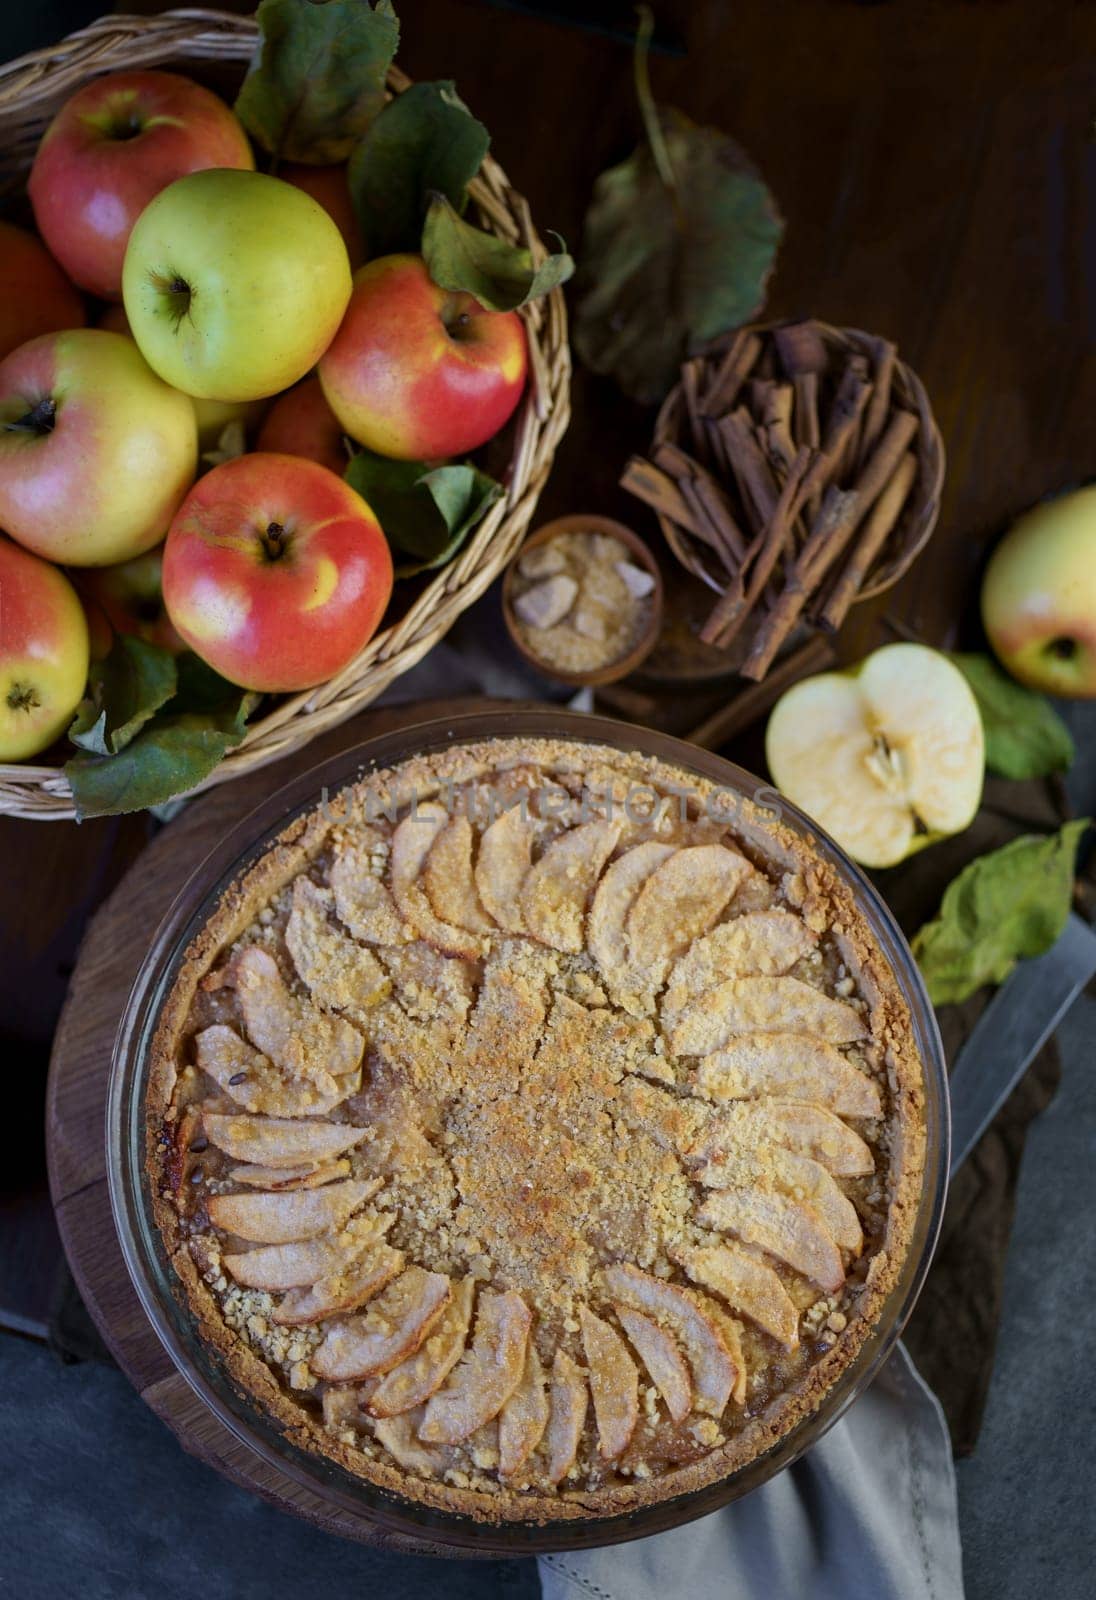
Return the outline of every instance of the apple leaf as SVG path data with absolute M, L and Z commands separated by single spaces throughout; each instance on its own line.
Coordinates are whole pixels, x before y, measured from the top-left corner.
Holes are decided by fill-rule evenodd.
M 177 680 L 175 659 L 170 652 L 129 635 L 116 633 L 110 652 L 103 660 L 91 663 L 87 695 L 78 708 L 68 735 L 73 744 L 93 754 L 110 756 L 125 748 L 162 706 L 176 694 Z
M 145 718 L 124 744 L 99 750 L 85 744 L 85 753 L 72 758 L 64 767 L 73 793 L 79 819 L 158 807 L 197 786 L 243 736 L 248 718 L 262 697 L 232 685 L 188 651 L 173 659 L 165 651 L 155 650 L 171 663 L 171 694 Z M 156 649 L 143 644 L 144 652 Z
M 956 653 L 950 657 L 966 678 L 977 700 L 985 732 L 987 768 L 1009 779 L 1031 779 L 1069 770 L 1076 750 L 1068 728 L 1046 698 L 1009 677 L 990 656 L 974 653 Z
M 262 39 L 234 105 L 236 113 L 253 140 L 277 159 L 329 165 L 346 159 L 359 138 L 384 105 L 386 75 L 398 45 L 399 25 L 390 0 L 324 0 L 263 0 L 256 11 Z
M 1070 908 L 1077 847 L 1090 822 L 1086 818 L 1068 822 L 1058 833 L 1047 836 L 1023 836 L 971 862 L 946 889 L 936 918 L 917 933 L 912 947 L 934 1004 L 961 1002 L 985 983 L 1001 984 L 1019 960 L 1040 955 L 1052 947 L 1065 925 Z
M 538 267 L 529 251 L 490 234 L 461 218 L 446 195 L 437 193 L 431 198 L 422 235 L 422 250 L 431 278 L 439 287 L 456 292 L 468 292 L 486 309 L 509 312 L 549 292 L 572 277 L 575 263 L 565 250 L 548 256 Z
M 464 210 L 468 182 L 477 174 L 490 144 L 487 131 L 461 101 L 451 80 L 415 84 L 389 102 L 368 128 L 350 156 L 348 178 L 358 220 L 370 257 L 420 249 L 424 218 L 432 191 L 444 194 L 458 213 Z
M 450 560 L 502 491 L 500 484 L 470 464 L 451 464 L 431 469 L 425 463 L 394 461 L 363 450 L 352 458 L 345 475 L 348 482 L 371 505 L 393 550 L 412 559 L 395 567 L 395 577 L 404 578 L 442 566 Z

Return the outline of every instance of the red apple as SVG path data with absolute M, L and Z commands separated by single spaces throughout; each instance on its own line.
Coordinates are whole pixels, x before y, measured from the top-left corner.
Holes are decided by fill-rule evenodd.
M 313 166 L 297 163 L 283 163 L 277 167 L 277 176 L 299 188 L 316 200 L 328 213 L 339 228 L 346 246 L 352 270 L 356 270 L 364 261 L 365 251 L 349 188 L 346 164 Z
M 422 258 L 411 255 L 395 255 L 371 261 L 355 275 L 353 292 L 341 326 L 317 367 L 327 400 L 344 431 L 367 448 L 396 459 L 429 460 L 463 454 L 483 444 L 503 427 L 517 406 L 526 379 L 527 349 L 523 325 L 516 313 L 487 312 L 471 295 L 446 291 L 432 283 Z
M 20 347 L 0 363 L 0 525 L 18 542 L 49 559 L 75 566 L 111 565 L 158 544 L 196 471 L 196 423 L 191 400 L 156 377 L 130 338 L 98 329 L 78 329 L 43 336 Z
M 222 675 L 242 687 L 269 692 L 294 692 L 327 680 L 349 663 L 371 638 L 388 604 L 393 578 L 390 552 L 377 520 L 367 503 L 338 476 L 312 461 L 284 454 L 252 453 L 215 467 L 193 487 L 171 525 L 164 552 L 163 589 L 170 618 L 185 642 Z
M 326 401 L 318 378 L 309 376 L 276 400 L 265 418 L 256 441 L 257 450 L 298 456 L 315 461 L 342 477 L 349 459 L 343 441 L 343 431 Z
M 63 329 L 85 326 L 86 316 L 83 301 L 76 289 L 70 284 L 42 243 L 32 234 L 6 221 L 0 221 L 0 360 L 20 345 L 39 335 Z
M 80 574 L 78 588 L 85 603 L 97 604 L 114 632 L 133 635 L 147 642 L 176 654 L 186 646 L 172 625 L 165 607 L 162 590 L 162 545 L 127 561 L 111 566 L 88 570 Z
M 68 100 L 42 137 L 27 187 L 40 233 L 69 276 L 82 287 L 106 299 L 120 297 L 123 260 L 131 229 L 144 208 L 163 188 L 184 175 L 214 167 L 253 169 L 254 161 L 246 135 L 232 111 L 218 97 L 187 78 L 157 70 L 116 73 L 93 80 Z
M 0 760 L 23 760 L 47 748 L 64 731 L 85 691 L 89 662 L 88 629 L 83 609 L 73 586 L 59 569 L 0 535 Z

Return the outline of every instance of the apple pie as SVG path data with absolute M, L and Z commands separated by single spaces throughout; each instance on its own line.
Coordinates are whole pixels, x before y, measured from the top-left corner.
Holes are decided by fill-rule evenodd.
M 924 1084 L 906 1001 L 845 880 L 766 808 L 651 757 L 584 743 L 527 738 L 458 745 L 370 775 L 294 821 L 219 900 L 179 964 L 155 1033 L 148 1105 L 148 1160 L 156 1218 L 198 1328 L 240 1385 L 302 1446 L 403 1497 L 491 1521 L 592 1517 L 619 1512 L 716 1481 L 765 1451 L 815 1409 L 860 1349 L 901 1274 L 922 1187 Z

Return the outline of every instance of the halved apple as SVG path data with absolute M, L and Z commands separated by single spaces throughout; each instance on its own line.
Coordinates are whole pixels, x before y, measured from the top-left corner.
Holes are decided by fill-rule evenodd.
M 874 869 L 894 865 L 933 841 L 962 831 L 973 819 L 981 799 L 984 770 L 984 735 L 976 699 L 959 670 L 943 654 L 919 644 L 899 643 L 877 650 L 851 671 L 820 674 L 791 687 L 772 710 L 766 733 L 766 758 L 776 786 L 815 820 L 858 862 Z

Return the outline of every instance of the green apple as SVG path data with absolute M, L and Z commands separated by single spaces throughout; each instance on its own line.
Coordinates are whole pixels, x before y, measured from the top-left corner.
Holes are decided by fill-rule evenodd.
M 1096 484 L 1038 505 L 1017 521 L 992 554 L 983 582 L 981 600 L 983 621 L 990 643 L 1004 667 L 1017 679 L 1035 689 L 1065 697 L 1096 698 Z
M 143 211 L 131 233 L 123 271 L 123 298 L 132 333 L 150 366 L 174 387 L 200 399 L 239 402 L 267 397 L 290 387 L 316 364 L 338 329 L 351 294 L 351 276 L 346 248 L 338 227 L 321 205 L 297 187 L 261 173 L 213 168 L 170 183 Z
M 984 734 L 976 700 L 962 673 L 942 654 L 922 645 L 902 643 L 881 648 L 849 671 L 820 674 L 792 686 L 774 707 L 766 730 L 766 757 L 776 787 L 818 823 L 850 856 L 867 867 L 880 868 L 894 865 L 935 840 L 960 832 L 971 823 L 980 803 L 984 773 Z

